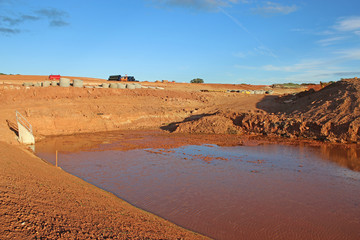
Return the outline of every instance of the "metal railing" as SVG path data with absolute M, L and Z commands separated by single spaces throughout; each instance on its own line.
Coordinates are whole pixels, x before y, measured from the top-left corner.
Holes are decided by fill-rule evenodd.
M 33 134 L 32 129 L 32 125 L 27 121 L 25 117 L 23 117 L 16 109 L 16 118 L 17 122 L 21 124 L 23 126 L 32 134 Z

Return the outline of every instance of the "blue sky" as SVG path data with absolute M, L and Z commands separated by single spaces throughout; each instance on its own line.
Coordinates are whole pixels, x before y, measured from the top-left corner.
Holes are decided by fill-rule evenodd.
M 134 0 L 130 1 L 114 0 L 0 0 L 0 72 L 10 74 L 25 74 L 40 75 L 57 74 L 75 76 L 106 78 L 113 74 L 123 74 L 134 75 L 137 79 L 151 81 L 167 79 L 188 83 L 191 79 L 199 77 L 210 83 L 232 83 L 267 84 L 287 82 L 301 83 L 338 80 L 342 78 L 360 76 L 360 0 L 337 1 L 303 0 L 272 0 L 268 1 L 256 0 Z

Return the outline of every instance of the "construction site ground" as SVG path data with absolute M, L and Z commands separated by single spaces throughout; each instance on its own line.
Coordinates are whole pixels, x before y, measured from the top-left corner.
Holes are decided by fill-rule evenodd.
M 107 238 L 196 239 L 204 239 L 205 237 L 181 228 L 165 220 L 131 206 L 113 195 L 95 187 L 35 157 L 27 147 L 18 143 L 15 111 L 20 112 L 32 125 L 36 141 L 51 135 L 77 135 L 75 134 L 123 130 L 154 130 L 161 131 L 165 134 L 193 134 L 195 142 L 210 142 L 223 145 L 254 144 L 263 141 L 279 141 L 291 143 L 295 141 L 307 141 L 313 144 L 326 144 L 330 142 L 337 144 L 356 144 L 360 137 L 359 122 L 359 80 L 353 79 L 334 89 L 332 88 L 295 94 L 308 89 L 307 87 L 294 89 L 273 89 L 273 94 L 248 94 L 233 92 L 226 92 L 226 90 L 269 90 L 270 86 L 261 86 L 237 84 L 205 84 L 140 82 L 144 86 L 157 86 L 165 89 L 123 89 L 40 87 L 22 87 L 23 82 L 39 82 L 47 80 L 46 76 L 0 75 L 0 199 L 1 205 L 0 238 L 11 238 L 18 239 L 46 237 L 56 239 Z M 83 80 L 85 85 L 95 86 L 108 81 L 103 79 L 68 77 Z M 344 96 L 340 90 L 351 92 Z M 154 144 L 160 146 L 165 144 L 160 141 Z

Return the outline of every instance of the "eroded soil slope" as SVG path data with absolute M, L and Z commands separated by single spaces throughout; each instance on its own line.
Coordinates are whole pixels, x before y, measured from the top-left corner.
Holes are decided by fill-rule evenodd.
M 273 105 L 262 108 L 267 112 L 260 111 L 250 112 L 227 110 L 228 111 L 221 110 L 194 120 L 181 122 L 174 128 L 176 132 L 201 133 L 231 133 L 235 134 L 248 133 L 252 133 L 266 135 L 274 135 L 293 138 L 306 138 L 330 141 L 333 142 L 358 142 L 360 139 L 360 79 L 346 79 L 330 85 L 318 91 L 311 90 L 293 95 L 287 95 L 274 100 Z M 259 104 L 260 108 L 265 105 Z
M 157 128 L 173 123 L 180 122 L 189 117 L 198 116 L 223 109 L 235 109 L 239 111 L 255 111 L 257 102 L 261 101 L 264 95 L 253 95 L 218 92 L 201 93 L 200 88 L 219 89 L 229 87 L 235 88 L 241 86 L 203 85 L 195 85 L 170 83 L 166 84 L 158 83 L 143 83 L 143 85 L 160 85 L 165 90 L 145 89 L 100 89 L 48 87 L 44 88 L 34 87 L 27 88 L 20 85 L 23 80 L 7 80 L 5 84 L 0 85 L 0 132 L 8 142 L 16 143 L 16 124 L 15 111 L 19 111 L 32 125 L 37 139 L 50 135 L 85 133 L 130 129 Z M 98 84 L 101 82 L 91 81 L 90 84 Z

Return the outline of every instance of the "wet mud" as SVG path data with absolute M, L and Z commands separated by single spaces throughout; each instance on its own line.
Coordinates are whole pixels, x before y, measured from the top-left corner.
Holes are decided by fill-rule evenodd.
M 148 132 L 118 132 L 96 135 L 53 137 L 37 143 L 36 154 L 51 163 L 55 162 L 55 150 L 59 150 L 59 165 L 65 170 L 97 186 L 113 193 L 136 206 L 156 214 L 181 226 L 217 239 L 360 239 L 360 201 L 358 195 L 360 191 L 360 151 L 357 146 L 328 144 L 310 144 L 295 142 L 279 145 L 270 144 L 270 139 L 261 141 L 255 137 L 235 137 L 231 135 L 193 135 L 169 134 L 149 130 Z

